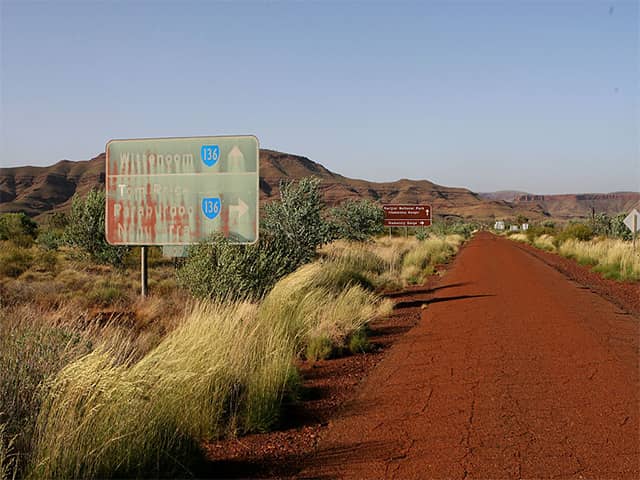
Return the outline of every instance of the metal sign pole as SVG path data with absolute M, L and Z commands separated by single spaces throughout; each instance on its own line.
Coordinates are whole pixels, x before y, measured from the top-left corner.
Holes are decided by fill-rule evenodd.
M 633 218 L 633 247 L 634 253 L 636 249 L 636 245 L 637 227 L 637 215 L 634 215 Z
M 147 253 L 148 246 L 142 246 L 141 249 L 141 297 L 147 297 L 148 289 L 148 270 Z

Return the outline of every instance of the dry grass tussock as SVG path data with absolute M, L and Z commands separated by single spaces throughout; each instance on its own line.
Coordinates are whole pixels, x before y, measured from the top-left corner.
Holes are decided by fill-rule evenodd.
M 366 350 L 366 326 L 372 319 L 390 312 L 393 304 L 374 293 L 419 281 L 456 252 L 463 238 L 456 235 L 420 241 L 414 238 L 382 238 L 370 243 L 336 242 L 323 248 L 320 259 L 283 278 L 259 304 L 242 302 L 192 303 L 176 288 L 170 268 L 160 268 L 151 275 L 161 293 L 143 300 L 137 298 L 137 272 L 78 265 L 60 255 L 51 271 L 31 266 L 18 275 L 0 278 L 0 377 L 12 379 L 2 383 L 0 424 L 6 423 L 2 449 L 13 438 L 13 450 L 22 453 L 20 471 L 28 478 L 85 478 L 154 475 L 189 475 L 187 468 L 203 439 L 267 429 L 277 422 L 283 397 L 294 390 L 297 382 L 296 358 L 324 358 L 345 349 Z M 0 467 L 6 469 L 12 453 L 0 452 Z
M 454 255 L 464 240 L 463 236 L 454 234 L 443 236 L 430 235 L 426 240 L 419 240 L 414 237 L 382 237 L 370 243 L 361 243 L 338 241 L 324 247 L 321 252 L 328 259 L 348 265 L 363 273 L 374 287 L 381 290 L 397 289 L 410 284 L 422 283 L 437 264 L 445 262 Z
M 514 234 L 507 237 L 513 240 L 530 243 L 537 248 L 551 252 L 555 252 L 565 257 L 576 260 L 580 264 L 593 266 L 594 270 L 602 273 L 605 277 L 625 281 L 635 281 L 640 280 L 640 251 L 633 252 L 632 242 L 623 240 L 604 237 L 598 237 L 587 241 L 574 238 L 563 239 L 558 236 L 547 234 L 529 236 L 525 234 Z
M 115 363 L 113 349 L 99 349 L 65 367 L 47 386 L 49 393 L 38 418 L 35 453 L 29 473 L 30 478 L 85 478 L 173 472 L 187 474 L 181 465 L 191 455 L 197 452 L 199 439 L 218 436 L 230 431 L 246 431 L 266 429 L 277 420 L 281 399 L 295 377 L 291 345 L 277 330 L 257 320 L 255 305 L 244 303 L 228 304 L 199 304 L 185 317 L 184 322 L 144 357 L 133 363 Z
M 529 243 L 529 239 L 527 235 L 524 233 L 514 233 L 516 234 L 511 234 L 507 236 L 512 240 L 521 242 L 525 243 Z
M 294 347 L 297 356 L 307 355 L 309 346 L 322 339 L 329 343 L 332 349 L 340 349 L 346 345 L 351 335 L 359 331 L 376 316 L 387 314 L 391 311 L 392 303 L 381 298 L 366 288 L 366 280 L 361 273 L 344 263 L 328 261 L 308 264 L 278 282 L 259 307 L 259 318 L 289 340 Z
M 533 239 L 533 245 L 541 249 L 552 252 L 556 250 L 554 242 L 554 237 L 549 234 L 544 234 L 537 237 Z
M 582 241 L 570 239 L 565 241 L 559 246 L 558 251 L 561 255 L 574 259 L 583 264 L 593 265 L 595 270 L 601 272 L 607 277 L 622 280 L 628 280 L 635 281 L 640 280 L 640 250 L 633 252 L 632 242 L 615 239 L 598 238 L 590 241 Z

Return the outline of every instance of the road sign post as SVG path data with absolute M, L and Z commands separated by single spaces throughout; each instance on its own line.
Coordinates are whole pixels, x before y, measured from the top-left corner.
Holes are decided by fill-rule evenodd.
M 148 261 L 147 257 L 148 251 L 148 246 L 142 246 L 141 249 L 141 296 L 146 298 L 148 291 Z
M 111 140 L 106 147 L 106 196 L 105 233 L 108 243 L 116 245 L 141 245 L 142 293 L 146 295 L 146 246 L 155 245 L 185 246 L 198 243 L 217 233 L 236 244 L 251 244 L 258 240 L 259 165 L 259 140 L 253 136 L 211 136 L 199 137 Z

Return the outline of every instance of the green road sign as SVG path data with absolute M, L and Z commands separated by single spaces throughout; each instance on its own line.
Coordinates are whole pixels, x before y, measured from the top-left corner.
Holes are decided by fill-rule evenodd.
M 185 245 L 197 243 L 216 233 L 220 233 L 235 243 L 254 243 L 258 236 L 259 170 L 259 140 L 253 136 L 219 136 L 178 138 L 111 140 L 106 147 L 106 210 L 105 225 L 107 242 L 116 245 Z

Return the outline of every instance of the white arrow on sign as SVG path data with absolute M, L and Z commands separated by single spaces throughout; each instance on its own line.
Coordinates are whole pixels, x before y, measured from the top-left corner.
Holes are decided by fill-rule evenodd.
M 244 215 L 248 212 L 249 208 L 247 204 L 240 198 L 238 200 L 238 204 L 236 205 L 232 205 L 229 207 L 231 215 L 232 215 L 236 214 L 238 218 Z
M 640 213 L 637 209 L 633 209 L 629 214 L 624 220 L 624 224 L 633 232 L 637 232 L 640 231 Z M 635 223 L 634 221 L 635 218 Z

